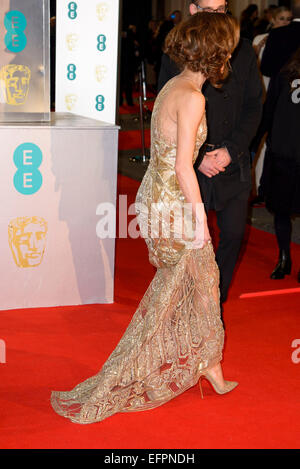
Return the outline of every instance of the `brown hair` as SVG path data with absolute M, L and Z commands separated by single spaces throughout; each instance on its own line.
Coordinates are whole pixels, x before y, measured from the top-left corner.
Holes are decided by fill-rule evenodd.
M 239 37 L 240 29 L 237 20 L 228 15 L 220 13 L 214 13 L 200 12 L 193 15 L 186 21 L 173 28 L 166 38 L 164 51 L 182 69 L 186 67 L 193 72 L 202 72 L 215 88 L 221 87 L 220 83 L 228 76 L 229 70 L 228 60 L 230 55 L 236 47 L 239 41 Z

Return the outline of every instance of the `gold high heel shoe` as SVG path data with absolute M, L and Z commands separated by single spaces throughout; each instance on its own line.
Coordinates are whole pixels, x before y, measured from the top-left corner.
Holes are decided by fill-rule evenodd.
M 199 384 L 201 396 L 202 400 L 203 398 L 203 391 L 201 381 L 203 379 L 207 379 L 210 383 L 217 394 L 225 394 L 232 391 L 238 384 L 238 382 L 232 381 L 228 381 L 224 380 L 225 386 L 221 388 L 217 382 L 210 376 L 206 373 L 206 374 L 201 375 L 199 379 Z

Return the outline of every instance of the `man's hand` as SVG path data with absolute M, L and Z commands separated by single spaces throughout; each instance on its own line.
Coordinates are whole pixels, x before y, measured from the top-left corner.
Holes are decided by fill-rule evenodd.
M 215 157 L 217 163 L 223 167 L 224 168 L 225 168 L 230 164 L 232 160 L 227 148 L 221 148 L 210 153 L 213 153 Z
M 210 178 L 220 173 L 220 172 L 224 172 L 226 167 L 231 163 L 231 158 L 229 153 L 226 148 L 220 148 L 205 154 L 201 164 L 199 167 L 199 171 L 205 175 Z

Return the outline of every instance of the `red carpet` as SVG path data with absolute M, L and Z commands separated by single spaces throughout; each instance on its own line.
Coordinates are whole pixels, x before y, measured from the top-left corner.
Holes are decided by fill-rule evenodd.
M 129 131 L 121 131 L 119 134 L 119 150 L 138 149 L 140 149 L 142 146 L 141 132 L 138 130 L 131 130 Z M 148 148 L 150 147 L 150 131 L 149 129 L 145 129 L 144 133 L 145 137 L 145 147 Z
M 137 104 L 132 105 L 134 106 L 128 106 L 127 104 L 123 104 L 123 105 L 119 107 L 119 114 L 138 114 L 139 112 L 139 105 Z
M 240 299 L 240 294 L 264 291 L 297 288 L 296 271 L 300 264 L 300 245 L 293 245 L 292 251 L 295 269 L 286 280 L 275 282 L 268 279 L 277 251 L 274 236 L 251 228 L 248 233 L 248 240 L 224 312 L 227 339 L 224 354 L 224 373 L 227 378 L 237 380 L 240 384 L 234 392 L 224 396 L 216 395 L 208 384 L 204 383 L 204 400 L 202 401 L 197 387 L 192 388 L 178 398 L 159 408 L 146 412 L 115 415 L 100 423 L 84 426 L 73 424 L 55 414 L 50 406 L 49 399 L 51 390 L 67 390 L 97 372 L 120 338 L 154 273 L 147 259 L 147 252 L 143 240 L 122 239 L 117 241 L 116 260 L 116 295 L 114 304 L 61 308 L 1 312 L 1 337 L 7 343 L 7 364 L 0 364 L 0 420 L 1 432 L 0 447 L 5 448 L 157 448 L 299 448 L 300 366 L 292 362 L 292 341 L 300 339 L 299 322 L 300 293 Z M 119 177 L 119 193 L 129 195 L 129 203 L 133 200 L 138 184 L 128 178 Z
M 133 98 L 134 102 L 133 106 L 128 106 L 127 103 L 123 103 L 119 108 L 119 114 L 138 114 L 140 113 L 139 100 L 139 93 L 135 91 L 133 94 Z M 147 100 L 143 101 L 144 111 L 147 109 L 151 111 L 153 110 L 154 100 L 154 98 L 157 96 L 151 92 L 152 91 L 147 90 Z
M 119 150 L 133 150 L 142 148 L 142 139 L 140 130 L 129 130 L 125 131 L 121 129 L 119 133 Z M 138 119 L 139 117 L 140 110 L 138 102 L 138 94 L 134 91 L 133 95 L 135 102 L 133 106 L 128 106 L 126 103 L 119 107 L 119 114 L 121 115 L 126 114 L 137 115 Z M 148 100 L 144 104 L 144 112 L 146 112 L 146 108 L 152 112 L 154 103 L 154 101 L 149 101 L 150 98 L 154 98 L 154 95 L 148 91 L 147 96 Z M 145 128 L 144 133 L 145 143 L 145 147 L 148 148 L 150 147 L 150 129 Z
M 140 110 L 139 104 L 135 104 L 132 106 L 128 106 L 127 104 L 123 104 L 123 105 L 119 107 L 119 112 L 121 115 L 126 114 L 138 114 L 139 116 Z M 145 105 L 144 113 L 147 110 L 151 111 L 152 113 L 154 102 L 152 101 L 147 101 Z

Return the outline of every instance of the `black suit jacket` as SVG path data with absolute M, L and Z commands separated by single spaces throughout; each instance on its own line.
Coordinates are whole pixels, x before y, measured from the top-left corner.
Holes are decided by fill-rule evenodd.
M 272 29 L 269 34 L 261 63 L 261 71 L 263 75 L 270 77 L 277 75 L 282 67 L 286 64 L 293 54 L 300 46 L 300 22 L 294 20 L 290 25 L 278 28 Z
M 264 117 L 261 125 L 262 135 L 268 131 L 268 150 L 265 157 L 263 176 L 261 183 L 261 189 L 265 197 L 267 207 L 269 210 L 281 213 L 300 213 L 300 138 L 299 133 L 300 113 L 299 92 L 292 87 L 285 73 L 281 72 L 271 79 L 264 108 Z M 293 90 L 295 90 L 295 95 L 293 95 Z
M 207 143 L 225 146 L 229 151 L 232 161 L 225 171 L 212 178 L 207 177 L 201 173 L 197 173 L 203 200 L 207 208 L 212 208 L 219 210 L 225 207 L 227 201 L 251 187 L 251 175 L 249 147 L 260 122 L 262 110 L 262 86 L 257 65 L 257 60 L 251 42 L 242 38 L 231 60 L 232 71 L 221 89 L 216 89 L 207 82 L 202 89 L 206 99 L 206 108 L 208 127 L 208 134 Z M 178 67 L 165 54 L 162 59 L 162 64 L 159 79 L 159 91 L 168 80 L 179 73 Z M 194 168 L 197 169 L 203 156 L 201 152 Z

